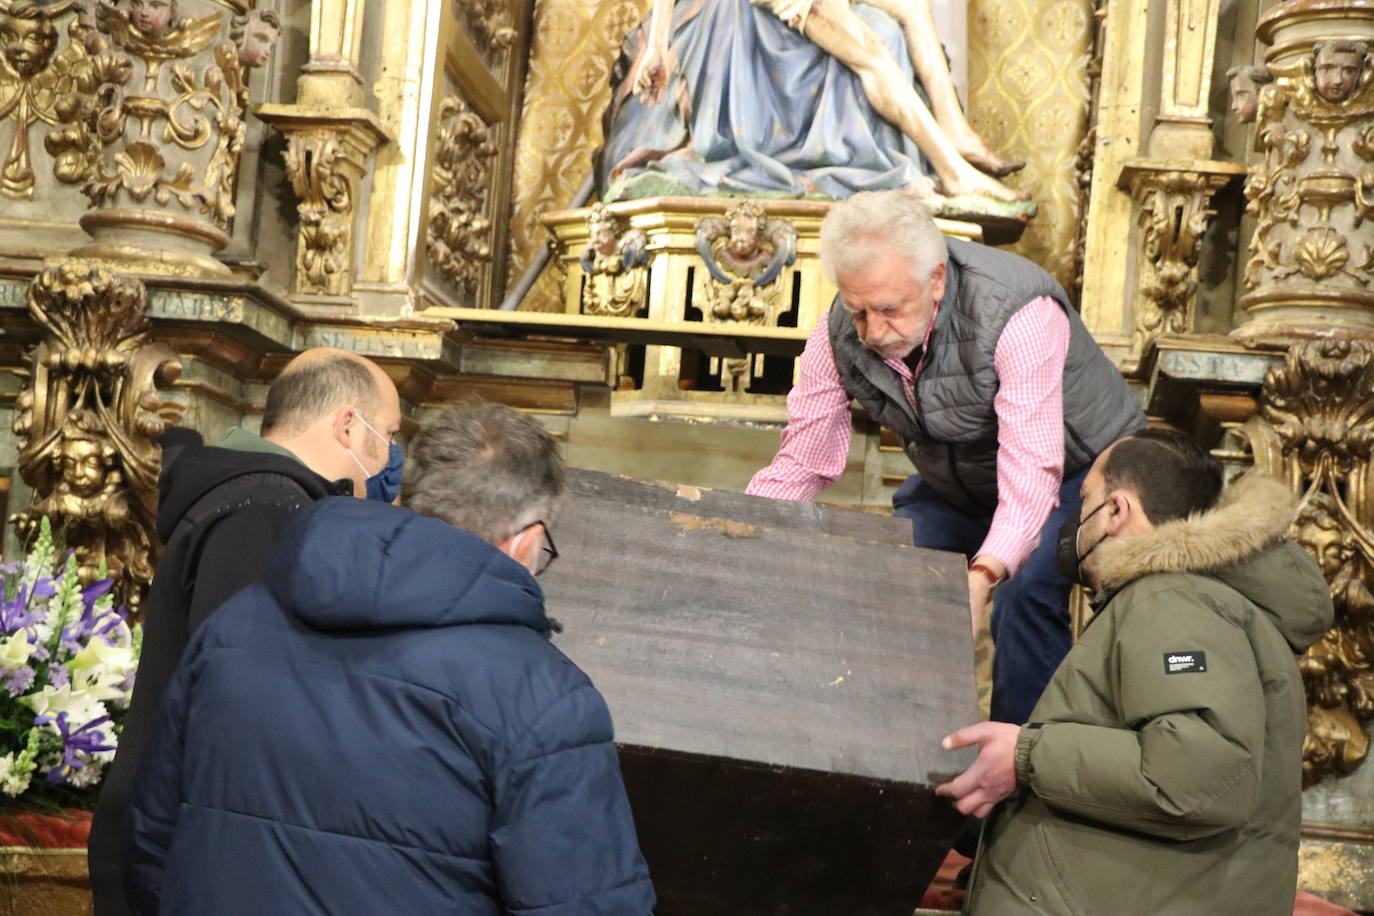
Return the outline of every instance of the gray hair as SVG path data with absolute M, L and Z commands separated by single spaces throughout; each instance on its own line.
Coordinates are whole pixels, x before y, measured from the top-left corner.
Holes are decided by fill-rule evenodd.
M 322 417 L 342 407 L 354 406 L 368 416 L 375 411 L 378 399 L 377 383 L 368 367 L 358 358 L 342 354 L 321 359 L 283 373 L 269 386 L 261 426 L 263 434 L 275 431 L 296 432 L 303 430 Z
M 406 507 L 469 531 L 494 545 L 539 519 L 551 524 L 561 508 L 566 491 L 566 471 L 556 441 L 538 422 L 510 407 L 479 401 L 441 407 L 408 446 L 401 500 Z
M 947 257 L 947 244 L 927 208 L 906 190 L 863 192 L 832 208 L 823 221 L 820 232 L 820 253 L 824 276 L 833 284 L 838 276 L 866 269 L 881 254 L 894 250 L 905 254 L 911 261 L 913 279 L 924 285 L 937 266 L 944 263 Z

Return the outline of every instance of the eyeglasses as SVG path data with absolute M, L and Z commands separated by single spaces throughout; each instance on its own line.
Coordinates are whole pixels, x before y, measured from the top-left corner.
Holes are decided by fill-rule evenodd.
M 533 573 L 536 577 L 546 571 L 560 555 L 556 547 L 548 525 L 543 520 L 536 520 L 520 530 L 517 535 L 537 526 L 542 527 L 544 536 L 544 544 L 535 565 Z

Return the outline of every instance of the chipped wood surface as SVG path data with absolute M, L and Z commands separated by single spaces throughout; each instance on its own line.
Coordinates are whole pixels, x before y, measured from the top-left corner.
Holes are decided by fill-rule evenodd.
M 971 755 L 947 753 L 938 746 L 943 735 L 978 718 L 967 618 L 967 578 L 960 556 L 910 547 L 909 523 L 876 515 L 577 471 L 571 501 L 556 531 L 563 558 L 542 578 L 550 611 L 567 626 L 555 643 L 590 675 L 610 704 L 643 846 L 660 893 L 659 913 L 909 913 L 947 850 L 958 820 L 932 788 L 971 761 Z

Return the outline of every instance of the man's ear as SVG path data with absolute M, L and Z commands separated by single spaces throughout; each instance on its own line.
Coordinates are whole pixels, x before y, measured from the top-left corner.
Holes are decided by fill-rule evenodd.
M 941 262 L 931 271 L 927 285 L 927 290 L 932 300 L 937 302 L 942 300 L 945 292 L 947 277 L 947 270 L 945 262 Z
M 356 411 L 351 407 L 342 407 L 335 411 L 331 423 L 331 431 L 335 439 L 344 447 L 348 449 L 353 449 L 352 434 L 352 422 L 356 415 Z
M 1105 511 L 1107 515 L 1106 529 L 1109 536 L 1117 536 L 1131 525 L 1134 514 L 1141 511 L 1138 499 L 1125 490 L 1116 490 L 1109 494 L 1107 498 L 1111 504 Z
M 498 549 L 529 570 L 533 571 L 536 552 L 539 546 L 539 540 L 535 536 L 536 528 L 527 528 L 495 544 Z

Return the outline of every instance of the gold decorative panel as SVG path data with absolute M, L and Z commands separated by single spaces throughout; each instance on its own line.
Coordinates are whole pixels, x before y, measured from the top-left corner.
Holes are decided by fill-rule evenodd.
M 517 140 L 514 204 L 511 226 L 509 281 L 513 284 L 549 235 L 539 219 L 545 213 L 567 207 L 577 189 L 592 172 L 592 156 L 603 140 L 602 115 L 611 97 L 610 71 L 624 37 L 643 19 L 651 0 L 617 0 L 592 4 L 583 0 L 539 0 L 535 9 L 535 21 L 523 111 Z M 564 308 L 559 279 L 548 270 L 524 300 L 523 309 L 556 312 Z
M 969 0 L 969 120 L 990 147 L 1002 156 L 1026 160 L 1025 169 L 1005 179 L 1010 186 L 1027 191 L 1041 208 L 1014 250 L 1046 268 L 1068 289 L 1074 282 L 1074 240 L 1078 223 L 1076 150 L 1086 131 L 1089 94 L 1087 68 L 1092 42 L 1092 4 L 1086 0 Z

